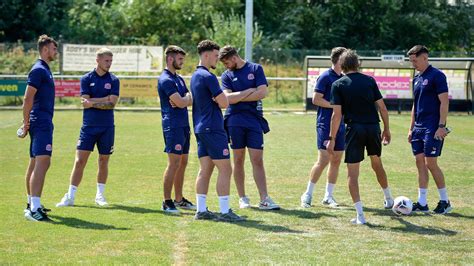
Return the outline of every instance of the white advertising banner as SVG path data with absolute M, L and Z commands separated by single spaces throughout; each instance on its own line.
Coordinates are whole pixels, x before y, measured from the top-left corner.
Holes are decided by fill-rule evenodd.
M 114 55 L 111 70 L 113 72 L 161 72 L 163 65 L 163 46 L 118 46 L 96 45 L 86 45 L 64 44 L 62 53 L 63 55 L 63 71 L 91 71 L 96 65 L 96 51 L 101 48 L 106 47 L 112 51 Z

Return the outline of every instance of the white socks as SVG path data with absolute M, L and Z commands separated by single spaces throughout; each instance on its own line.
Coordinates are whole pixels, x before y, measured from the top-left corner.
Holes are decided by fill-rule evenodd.
M 30 204 L 31 204 L 31 195 L 27 195 L 27 203 Z
M 446 202 L 448 201 L 448 197 L 446 187 L 445 188 L 439 189 L 438 188 L 439 196 L 441 201 L 446 201 Z
M 356 219 L 350 220 L 355 224 L 365 224 L 366 222 L 365 217 L 363 211 L 363 206 L 361 201 L 357 201 L 359 202 L 354 203 L 355 208 L 357 213 L 357 215 Z
M 104 193 L 105 188 L 105 184 L 99 183 L 97 183 L 97 195 L 103 195 Z
M 310 182 L 312 181 L 308 181 L 307 188 L 305 194 L 310 195 L 308 196 L 312 196 L 315 184 L 315 183 Z
M 357 214 L 357 216 L 361 216 L 363 217 L 364 215 L 363 210 L 363 206 L 361 201 L 357 201 L 359 202 L 354 203 L 354 206 L 356 210 Z
M 327 182 L 326 186 L 326 190 L 324 198 L 326 199 L 332 197 L 335 185 L 335 184 Z
M 390 190 L 390 188 L 388 187 L 384 189 L 382 189 L 385 197 L 385 199 L 391 199 L 392 197 Z
M 324 200 L 325 199 L 332 197 L 335 185 L 336 184 L 330 183 L 328 182 L 326 185 L 326 191 L 324 196 Z M 312 196 L 314 190 L 315 184 L 310 181 L 308 181 L 307 188 L 305 192 L 306 195 Z
M 206 205 L 207 195 L 205 194 L 196 194 L 196 200 L 197 212 L 206 212 L 207 210 L 207 203 Z M 218 197 L 220 210 L 222 214 L 224 214 L 228 213 L 230 208 L 229 205 L 230 196 L 228 195 L 226 196 L 220 196 Z
M 228 213 L 230 208 L 229 205 L 229 195 L 225 196 L 219 196 L 219 205 L 221 213 L 224 214 Z
M 418 199 L 418 203 L 422 206 L 426 206 L 427 204 L 427 190 L 429 189 L 425 188 L 419 188 Z
M 32 196 L 31 199 L 31 205 L 30 207 L 32 212 L 36 212 L 41 206 L 40 199 L 40 197 L 36 197 Z
M 196 194 L 196 200 L 197 208 L 197 212 L 203 212 L 207 211 L 207 207 L 206 202 L 207 195 L 205 194 Z
M 73 199 L 75 198 L 75 195 L 77 190 L 77 186 L 71 185 L 70 184 L 68 191 L 68 198 Z

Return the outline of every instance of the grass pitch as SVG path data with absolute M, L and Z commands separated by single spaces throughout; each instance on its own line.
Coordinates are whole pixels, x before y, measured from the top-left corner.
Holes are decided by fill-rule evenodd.
M 265 164 L 267 169 L 269 193 L 282 207 L 281 211 L 238 210 L 238 201 L 234 183 L 231 192 L 231 205 L 237 213 L 246 216 L 249 221 L 233 224 L 205 221 L 193 221 L 193 212 L 183 211 L 180 216 L 165 215 L 160 209 L 162 198 L 162 175 L 166 165 L 166 155 L 163 150 L 160 116 L 159 112 L 116 112 L 116 137 L 115 152 L 111 159 L 106 194 L 110 207 L 100 208 L 94 205 L 97 152 L 91 156 L 73 208 L 54 208 L 56 204 L 67 191 L 82 115 L 81 111 L 60 111 L 55 114 L 54 148 L 51 168 L 48 172 L 41 202 L 53 210 L 50 216 L 55 223 L 32 223 L 22 218 L 26 200 L 24 189 L 24 173 L 27 165 L 29 140 L 21 140 L 14 136 L 22 116 L 20 111 L 1 111 L 0 116 L 0 211 L 3 215 L 0 225 L 0 263 L 32 263 L 142 264 L 366 264 L 474 264 L 474 258 L 474 116 L 450 115 L 447 122 L 454 130 L 446 140 L 440 164 L 447 178 L 448 193 L 454 209 L 452 213 L 443 216 L 418 214 L 400 217 L 382 208 L 383 195 L 367 160 L 361 165 L 360 188 L 369 226 L 353 226 L 348 221 L 355 216 L 346 183 L 346 168 L 342 165 L 334 196 L 343 206 L 339 209 L 327 209 L 319 203 L 324 192 L 325 176 L 316 185 L 313 201 L 315 206 L 307 210 L 299 207 L 299 199 L 306 186 L 310 169 L 317 157 L 315 142 L 315 114 L 266 114 L 272 130 L 265 138 Z M 417 193 L 416 167 L 406 136 L 409 120 L 409 115 L 391 115 L 392 144 L 384 148 L 382 156 L 394 196 L 404 195 L 416 201 Z M 185 196 L 194 202 L 194 183 L 198 168 L 195 140 L 193 136 L 184 190 Z M 253 204 L 258 204 L 258 194 L 247 162 L 247 192 Z M 208 198 L 210 210 L 218 210 L 214 173 Z M 436 206 L 439 195 L 431 178 L 428 199 L 431 209 Z

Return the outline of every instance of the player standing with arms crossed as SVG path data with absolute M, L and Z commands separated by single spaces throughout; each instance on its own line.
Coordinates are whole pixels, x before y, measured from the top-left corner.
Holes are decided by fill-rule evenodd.
M 264 210 L 277 210 L 281 208 L 268 196 L 265 170 L 263 160 L 263 155 L 264 141 L 263 134 L 269 132 L 268 122 L 263 117 L 262 99 L 268 95 L 268 84 L 262 66 L 254 63 L 244 61 L 238 54 L 235 48 L 228 45 L 221 49 L 219 55 L 219 59 L 227 69 L 221 76 L 222 89 L 226 95 L 229 102 L 229 106 L 226 111 L 225 118 L 225 123 L 229 137 L 234 159 L 234 178 L 239 196 L 239 202 L 240 208 L 249 208 L 251 207 L 249 198 L 245 195 L 245 174 L 244 167 L 246 147 L 247 147 L 253 171 L 254 179 L 260 195 L 259 209 Z
M 100 206 L 104 206 L 108 205 L 104 195 L 105 186 L 108 176 L 108 165 L 110 156 L 114 150 L 114 138 L 115 134 L 114 115 L 114 109 L 119 97 L 120 82 L 116 76 L 109 72 L 113 59 L 113 55 L 112 51 L 106 48 L 101 48 L 96 53 L 96 68 L 82 77 L 80 83 L 80 89 L 82 104 L 84 108 L 83 113 L 83 124 L 80 131 L 80 135 L 77 144 L 76 156 L 74 166 L 70 178 L 70 183 L 68 191 L 56 206 L 60 207 L 73 206 L 77 189 L 82 179 L 84 170 L 90 155 L 96 144 L 99 152 L 97 179 L 97 191 L 95 199 L 95 203 Z
M 162 126 L 165 145 L 164 152 L 168 153 L 168 164 L 163 176 L 163 182 L 164 200 L 162 204 L 162 210 L 171 213 L 178 213 L 176 205 L 181 208 L 195 210 L 196 208 L 190 201 L 183 197 L 182 191 L 185 171 L 187 166 L 190 143 L 190 130 L 187 107 L 192 105 L 193 100 L 186 86 L 184 79 L 175 72 L 181 69 L 184 63 L 186 52 L 178 46 L 171 45 L 166 48 L 165 53 L 166 67 L 161 74 L 158 81 L 158 92 L 160 100 L 162 119 Z M 171 192 L 174 184 L 175 193 L 175 201 L 171 200 Z

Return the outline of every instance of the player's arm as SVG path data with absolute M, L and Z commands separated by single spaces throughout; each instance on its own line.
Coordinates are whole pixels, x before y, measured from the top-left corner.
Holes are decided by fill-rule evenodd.
M 188 106 L 192 105 L 192 97 L 190 93 L 189 92 L 184 96 L 182 98 L 178 92 L 176 92 L 169 96 L 170 100 L 170 104 L 171 104 L 173 108 L 176 107 L 180 108 L 184 108 Z
M 446 125 L 447 118 L 449 107 L 449 99 L 448 92 L 445 92 L 437 95 L 440 101 L 440 117 L 439 124 Z M 435 133 L 435 140 L 436 138 L 440 139 L 444 139 L 447 135 L 447 131 L 443 126 L 442 128 L 438 128 L 436 132 Z
M 414 104 L 413 104 L 411 112 L 411 120 L 409 129 L 407 138 L 409 143 L 411 143 L 412 137 L 412 133 L 414 126 L 415 121 L 414 114 Z
M 268 95 L 268 86 L 265 84 L 258 86 L 249 96 L 245 97 L 242 101 L 244 102 L 248 102 L 261 100 L 267 97 Z
M 378 106 L 379 112 L 383 122 L 384 126 L 382 134 L 382 141 L 384 145 L 386 145 L 390 143 L 391 139 L 391 135 L 389 125 L 389 116 L 388 111 L 384 102 L 383 99 L 380 99 L 376 101 L 376 105 Z
M 243 91 L 234 92 L 233 93 L 231 89 L 224 88 L 223 91 L 228 100 L 229 104 L 235 104 L 241 101 L 257 90 L 254 88 L 250 88 Z
M 338 130 L 340 126 L 342 117 L 342 110 L 341 105 L 334 105 L 332 106 L 333 110 L 332 117 L 331 116 L 330 135 L 329 133 L 330 138 L 327 144 L 327 150 L 330 154 L 334 154 L 335 139 L 337 135 Z
M 92 102 L 105 102 L 109 101 L 109 97 L 107 96 L 108 97 L 96 98 L 89 98 L 91 97 L 87 98 L 87 99 Z
M 312 102 L 314 105 L 326 108 L 332 108 L 332 106 L 328 100 L 324 99 L 324 94 L 317 92 L 315 92 L 313 93 Z
M 214 100 L 218 105 L 221 109 L 224 109 L 228 107 L 229 106 L 229 102 L 227 96 L 226 97 L 225 93 L 221 93 L 212 99 L 214 99 Z
M 38 90 L 34 87 L 30 85 L 28 85 L 25 92 L 23 105 L 22 110 L 23 108 L 23 129 L 25 133 L 29 130 L 30 122 L 29 124 L 30 113 L 32 109 L 34 101 L 34 97 L 37 91 Z
M 108 101 L 100 102 L 94 102 L 89 100 L 91 96 L 87 95 L 82 95 L 82 99 L 81 99 L 83 107 L 86 109 L 91 108 L 93 108 L 105 110 L 109 110 L 114 109 L 116 104 L 118 101 L 118 96 L 116 95 L 110 95 L 106 97 Z

